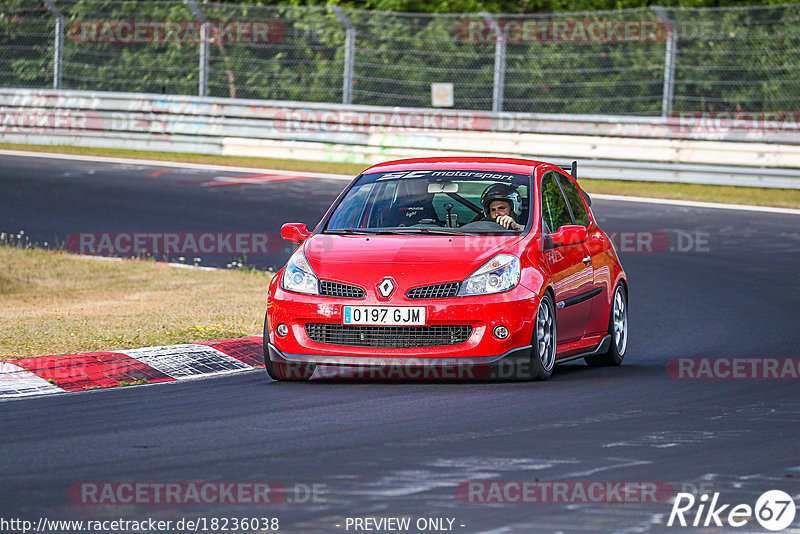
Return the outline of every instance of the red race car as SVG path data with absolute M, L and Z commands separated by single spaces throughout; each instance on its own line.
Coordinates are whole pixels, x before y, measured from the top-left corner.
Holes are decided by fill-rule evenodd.
M 588 196 L 561 166 L 521 159 L 463 157 L 396 160 L 368 168 L 344 189 L 312 233 L 300 223 L 285 224 L 280 231 L 283 239 L 300 245 L 270 283 L 264 334 L 266 372 L 275 380 L 307 380 L 319 365 L 344 372 L 388 367 L 396 370 L 387 376 L 407 378 L 485 377 L 546 380 L 556 364 L 583 357 L 589 365 L 620 365 L 625 354 L 627 342 L 627 279 L 610 238 L 596 225 Z

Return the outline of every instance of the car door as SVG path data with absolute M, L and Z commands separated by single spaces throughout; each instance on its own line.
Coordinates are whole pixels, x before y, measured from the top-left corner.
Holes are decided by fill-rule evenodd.
M 587 246 L 585 242 L 555 247 L 547 246 L 543 253 L 553 284 L 555 294 L 558 342 L 561 344 L 578 340 L 583 336 L 591 308 L 591 295 L 594 289 L 593 268 Z M 551 171 L 543 175 L 541 184 L 543 227 L 543 235 L 553 235 L 561 226 L 579 224 L 575 220 L 558 179 L 559 173 Z
M 585 326 L 584 336 L 589 336 L 605 332 L 607 328 L 607 315 L 605 302 L 609 299 L 608 294 L 611 281 L 610 278 L 611 274 L 608 263 L 603 258 L 603 252 L 606 248 L 604 235 L 592 220 L 583 197 L 577 185 L 573 180 L 559 172 L 557 177 L 564 193 L 575 223 L 587 228 L 587 238 L 585 245 L 591 260 L 593 275 L 593 285 L 591 293 L 583 294 L 591 305 Z
M 594 220 L 594 217 L 588 209 L 588 201 L 584 201 L 585 195 L 581 194 L 577 184 L 565 176 L 559 175 L 559 182 L 566 196 L 574 217 L 577 223 L 587 228 L 586 246 L 592 259 L 592 267 L 594 271 L 594 288 L 591 299 L 592 307 L 586 325 L 584 336 L 592 336 L 600 334 L 605 334 L 608 330 L 608 304 L 611 298 L 609 294 L 612 290 L 612 278 L 611 265 L 612 261 L 608 254 L 610 245 L 606 236 Z

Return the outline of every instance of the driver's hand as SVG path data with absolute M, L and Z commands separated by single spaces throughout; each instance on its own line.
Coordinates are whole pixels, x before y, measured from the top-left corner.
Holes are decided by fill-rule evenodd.
M 496 219 L 497 223 L 503 226 L 507 229 L 512 229 L 517 230 L 518 226 L 512 217 L 508 215 L 502 215 Z

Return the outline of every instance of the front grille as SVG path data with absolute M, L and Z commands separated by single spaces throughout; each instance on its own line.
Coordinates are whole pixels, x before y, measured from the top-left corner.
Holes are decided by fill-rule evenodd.
M 455 282 L 453 283 L 446 283 L 414 288 L 408 291 L 406 297 L 410 299 L 446 298 L 453 297 L 457 295 L 460 283 Z
M 326 296 L 332 296 L 336 297 L 360 299 L 365 297 L 365 293 L 363 289 L 359 287 L 336 282 L 326 281 L 320 281 L 320 294 Z
M 309 323 L 305 325 L 306 332 L 311 340 L 321 343 L 352 346 L 394 348 L 429 347 L 433 346 L 454 345 L 467 341 L 473 330 L 472 326 L 466 325 L 399 326 L 368 326 L 344 325 L 329 323 Z

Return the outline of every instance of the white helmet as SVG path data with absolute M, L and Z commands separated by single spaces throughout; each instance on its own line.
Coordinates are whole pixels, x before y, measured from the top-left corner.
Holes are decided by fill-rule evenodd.
M 521 215 L 522 203 L 520 195 L 514 187 L 501 183 L 497 183 L 487 188 L 481 196 L 481 204 L 484 209 L 484 215 L 490 218 L 490 212 L 489 208 L 491 203 L 498 200 L 508 202 L 511 210 L 517 218 Z

